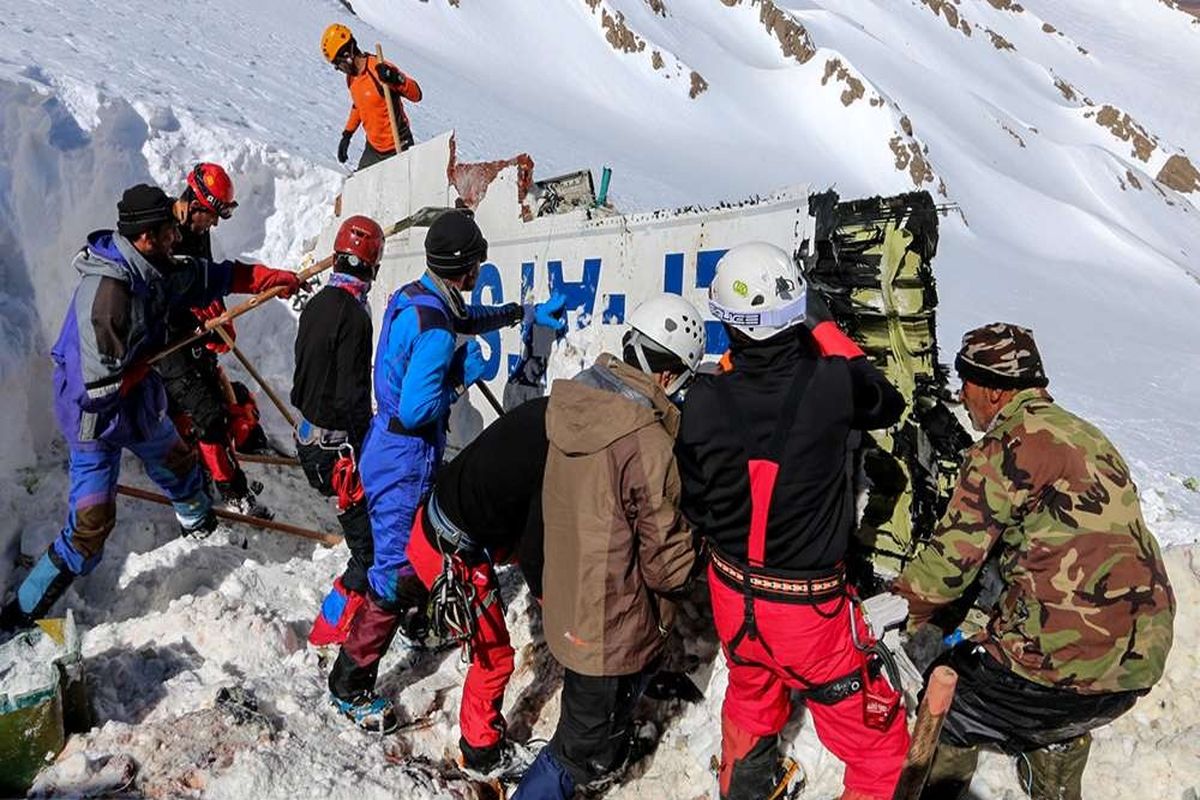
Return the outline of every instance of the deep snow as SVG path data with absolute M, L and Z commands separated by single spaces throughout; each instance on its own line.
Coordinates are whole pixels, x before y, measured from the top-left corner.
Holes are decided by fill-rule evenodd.
M 731 199 L 797 182 L 836 186 L 845 197 L 910 189 L 916 152 L 930 165 L 920 184 L 958 204 L 962 214 L 945 218 L 937 261 L 944 352 L 952 351 L 962 329 L 999 318 L 1034 326 L 1059 400 L 1102 425 L 1132 463 L 1151 525 L 1164 543 L 1200 542 L 1200 496 L 1184 483 L 1200 474 L 1200 322 L 1200 217 L 1195 199 L 1152 180 L 1170 155 L 1200 152 L 1200 111 L 1187 89 L 1200 83 L 1200 24 L 1154 0 L 1108 2 L 1025 0 L 1019 13 L 1003 0 L 791 0 L 777 3 L 805 27 L 814 55 L 799 64 L 762 25 L 757 1 L 666 0 L 662 17 L 642 0 L 433 2 L 355 0 L 356 19 L 334 0 L 214 0 L 198 5 L 21 0 L 0 21 L 0 503 L 0 594 L 12 584 L 17 550 L 33 556 L 57 533 L 66 506 L 65 453 L 49 414 L 49 349 L 74 284 L 69 258 L 90 229 L 111 225 L 120 189 L 145 179 L 177 190 L 188 165 L 201 158 L 223 162 L 235 178 L 242 207 L 215 235 L 219 251 L 294 265 L 325 221 L 343 171 L 332 159 L 347 103 L 340 79 L 316 54 L 320 30 L 331 20 L 345 21 L 421 81 L 427 99 L 409 110 L 419 139 L 453 127 L 464 158 L 495 158 L 528 149 L 544 177 L 582 167 L 615 166 L 614 201 L 627 210 Z M 458 657 L 396 653 L 386 662 L 384 686 L 410 715 L 431 713 L 434 725 L 382 742 L 346 729 L 324 703 L 323 671 L 303 641 L 321 595 L 346 558 L 344 547 L 325 550 L 265 533 L 223 535 L 201 544 L 177 540 L 170 512 L 125 500 L 103 565 L 66 596 L 87 631 L 84 648 L 102 727 L 71 745 L 94 755 L 130 751 L 143 764 L 143 788 L 162 797 L 203 790 L 207 796 L 472 796 L 470 787 L 438 776 L 456 741 Z M 1196 614 L 1200 595 L 1193 547 L 1168 554 L 1183 613 L 1166 680 L 1129 715 L 1098 734 L 1086 780 L 1088 797 L 1127 797 L 1134 785 L 1174 798 L 1199 785 Z M 710 785 L 706 761 L 715 750 L 723 670 L 702 617 L 685 647 L 710 701 L 684 710 L 646 707 L 666 732 L 647 772 L 612 797 L 701 796 Z M 508 610 L 519 661 L 507 708 L 516 734 L 549 735 L 558 709 L 553 661 L 532 637 L 528 603 L 518 594 Z M 293 316 L 276 303 L 239 324 L 241 344 L 275 384 L 289 385 Z M 251 466 L 284 518 L 334 529 L 332 510 L 294 472 Z M 835 795 L 840 771 L 798 716 L 787 734 L 810 779 L 809 798 Z M 207 711 L 218 686 L 237 683 L 256 692 L 266 719 L 241 728 Z M 1146 158 L 1095 120 L 1104 103 L 1120 109 L 1156 140 Z M 604 346 L 599 331 L 584 330 L 559 346 L 550 375 L 567 376 Z M 990 757 L 975 784 L 979 797 L 1020 796 L 1008 763 Z M 617 53 L 606 39 L 602 18 L 618 13 L 646 47 Z M 690 71 L 703 75 L 708 90 L 689 98 Z M 276 412 L 262 404 L 273 433 L 287 436 Z M 83 771 L 78 756 L 58 770 L 60 780 Z M 215 766 L 194 775 L 194 763 L 210 757 Z M 146 485 L 129 460 L 125 479 Z

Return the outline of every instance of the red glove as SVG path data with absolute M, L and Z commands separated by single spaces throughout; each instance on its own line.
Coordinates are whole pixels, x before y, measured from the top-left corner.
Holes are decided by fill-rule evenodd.
M 202 325 L 208 321 L 217 318 L 227 310 L 223 299 L 217 299 L 207 306 L 200 308 L 193 308 L 192 313 Z M 218 354 L 229 352 L 229 347 L 221 337 L 214 331 L 205 342 L 205 347 Z M 228 321 L 221 326 L 232 341 L 236 339 L 236 333 L 232 321 Z
M 231 292 L 238 293 L 255 294 L 278 287 L 284 288 L 279 297 L 288 298 L 302 289 L 302 284 L 297 274 L 289 270 L 273 269 L 261 264 L 239 264 L 234 267 L 231 283 Z
M 839 329 L 835 322 L 829 320 L 817 324 L 812 330 L 812 334 L 817 343 L 821 355 L 827 357 L 837 357 L 852 359 L 864 356 L 865 354 L 858 345 Z

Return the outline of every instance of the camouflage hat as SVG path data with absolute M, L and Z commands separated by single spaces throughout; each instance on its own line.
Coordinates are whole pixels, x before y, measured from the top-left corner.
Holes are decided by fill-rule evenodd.
M 961 347 L 954 364 L 961 378 L 981 386 L 998 389 L 1018 389 L 1044 387 L 1049 383 L 1031 330 L 1013 324 L 996 322 L 974 329 L 964 334 Z

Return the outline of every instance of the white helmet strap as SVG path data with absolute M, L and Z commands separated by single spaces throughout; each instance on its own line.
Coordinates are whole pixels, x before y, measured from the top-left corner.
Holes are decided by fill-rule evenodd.
M 783 329 L 806 315 L 806 292 L 801 291 L 798 296 L 781 306 L 760 311 L 733 310 L 721 305 L 714 298 L 709 301 L 710 310 L 718 320 L 736 327 L 761 327 Z

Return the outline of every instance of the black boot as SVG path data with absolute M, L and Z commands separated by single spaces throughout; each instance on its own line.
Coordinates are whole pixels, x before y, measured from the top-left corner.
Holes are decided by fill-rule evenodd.
M 34 627 L 34 619 L 21 610 L 18 600 L 15 598 L 0 609 L 0 642 L 6 641 L 17 633 Z
M 229 481 L 215 481 L 216 487 L 224 505 L 228 510 L 248 516 L 269 520 L 274 518 L 273 512 L 258 500 L 257 493 L 261 491 L 262 485 L 256 482 L 253 486 L 248 482 L 244 472 L 238 467 L 235 471 L 233 479 Z

